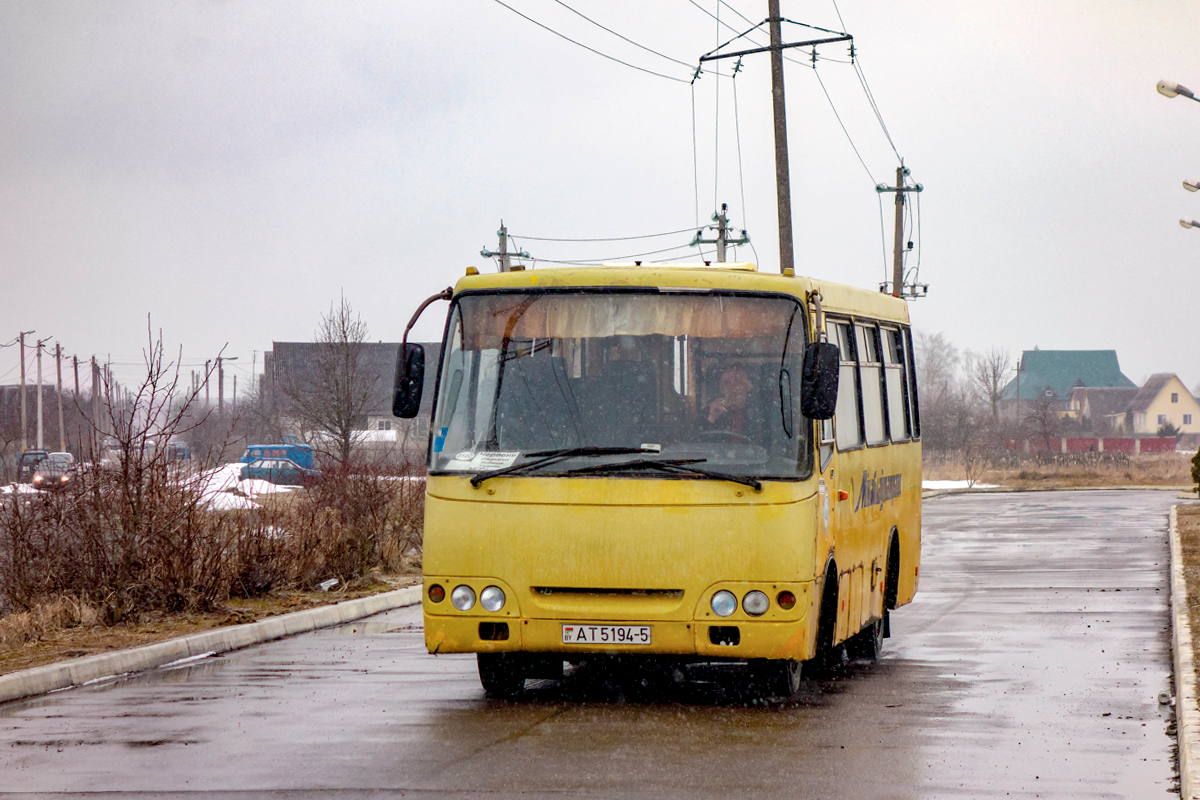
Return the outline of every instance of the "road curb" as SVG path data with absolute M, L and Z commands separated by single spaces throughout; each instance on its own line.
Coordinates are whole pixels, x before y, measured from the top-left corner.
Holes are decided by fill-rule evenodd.
M 147 670 L 183 659 L 230 651 L 273 640 L 353 621 L 375 614 L 420 602 L 421 586 L 413 586 L 371 596 L 272 617 L 257 622 L 231 626 L 118 651 L 70 660 L 0 676 L 0 703 L 24 698 L 121 675 Z
M 1187 593 L 1181 547 L 1177 529 L 1177 505 L 1170 509 L 1171 583 L 1172 643 L 1175 673 L 1176 702 L 1175 706 L 1180 778 L 1180 795 L 1183 800 L 1195 800 L 1200 789 L 1200 763 L 1196 762 L 1200 754 L 1200 708 L 1197 703 L 1192 641 L 1188 611 Z

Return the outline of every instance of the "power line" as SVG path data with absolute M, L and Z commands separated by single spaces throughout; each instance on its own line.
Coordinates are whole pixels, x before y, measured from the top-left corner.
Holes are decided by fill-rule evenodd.
M 870 179 L 873 187 L 878 183 L 874 178 L 870 170 L 855 144 L 841 118 L 822 80 L 818 71 L 814 70 L 814 75 L 817 79 L 821 89 L 827 100 L 832 111 L 855 154 Z
M 673 251 L 686 247 L 691 245 L 683 244 L 655 250 L 610 257 L 587 259 L 557 260 L 539 258 L 534 260 L 548 263 L 575 264 L 592 264 L 630 259 Z
M 625 241 L 654 238 L 691 232 L 694 228 L 688 227 L 679 230 L 636 236 L 589 238 L 564 238 L 540 237 L 510 234 L 510 238 L 519 238 L 534 241 L 559 242 L 600 242 Z
M 553 0 L 555 2 L 592 24 L 600 28 L 634 46 L 672 62 L 691 69 L 692 65 L 666 55 L 662 53 L 632 40 L 594 20 L 580 12 L 561 0 Z
M 505 3 L 501 0 L 493 0 L 498 4 L 539 27 L 569 42 L 611 61 L 645 73 L 676 82 L 686 83 L 689 81 L 638 66 L 602 52 L 571 38 L 528 16 Z

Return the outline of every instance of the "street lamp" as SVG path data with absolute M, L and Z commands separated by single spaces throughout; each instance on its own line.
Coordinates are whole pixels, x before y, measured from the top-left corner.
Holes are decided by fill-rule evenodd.
M 1200 228 L 1200 221 L 1192 220 L 1186 220 L 1182 219 L 1178 221 L 1180 225 L 1185 228 Z
M 1171 98 L 1181 95 L 1193 100 L 1200 102 L 1200 98 L 1195 97 L 1194 93 L 1186 87 L 1166 80 L 1160 80 L 1156 86 L 1158 92 L 1166 97 Z
M 1187 190 L 1191 192 L 1197 192 L 1200 188 L 1200 182 L 1196 181 L 1183 180 L 1183 187 Z

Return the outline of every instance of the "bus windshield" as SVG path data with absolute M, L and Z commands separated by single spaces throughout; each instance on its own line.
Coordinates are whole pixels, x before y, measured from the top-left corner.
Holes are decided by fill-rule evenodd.
M 441 369 L 429 467 L 431 473 L 480 473 L 529 464 L 528 475 L 610 475 L 620 477 L 708 478 L 702 470 L 728 475 L 798 479 L 811 474 L 811 425 L 800 413 L 801 368 L 806 340 L 805 315 L 797 299 L 780 295 L 612 289 L 603 291 L 485 292 L 460 295 L 452 308 Z M 562 458 L 546 458 L 557 450 Z

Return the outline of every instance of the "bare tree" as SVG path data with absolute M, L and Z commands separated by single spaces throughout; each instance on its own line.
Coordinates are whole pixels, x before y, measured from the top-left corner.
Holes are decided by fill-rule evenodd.
M 1010 368 L 1010 355 L 1006 349 L 992 346 L 988 353 L 979 355 L 973 362 L 970 378 L 974 388 L 986 402 L 990 410 L 994 424 L 999 424 L 999 403 L 1001 391 L 1007 383 L 1006 376 Z
M 1043 439 L 1048 452 L 1052 450 L 1051 439 L 1058 437 L 1061 429 L 1060 419 L 1055 406 L 1055 399 L 1051 396 L 1041 396 L 1030 402 L 1023 419 L 1036 435 Z
M 956 388 L 958 381 L 958 373 L 961 357 L 957 347 L 947 340 L 944 333 L 928 334 L 916 331 L 917 376 L 922 403 L 935 403 L 949 395 Z
M 362 359 L 363 344 L 368 337 L 368 327 L 343 296 L 322 319 L 315 334 L 316 352 L 314 363 L 303 374 L 297 369 L 286 375 L 281 388 L 301 429 L 312 436 L 318 448 L 344 466 L 350 461 L 356 431 L 365 428 L 371 393 L 375 379 L 363 368 Z

